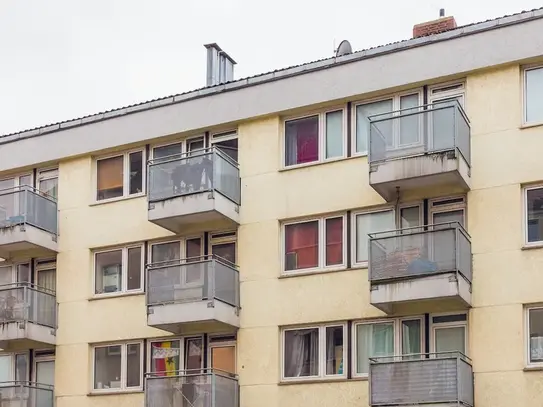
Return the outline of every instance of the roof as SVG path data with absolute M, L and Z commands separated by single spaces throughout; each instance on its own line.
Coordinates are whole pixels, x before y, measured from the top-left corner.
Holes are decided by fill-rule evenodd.
M 521 12 L 458 27 L 433 35 L 403 40 L 361 50 L 339 57 L 334 56 L 287 67 L 235 80 L 214 86 L 204 87 L 177 94 L 150 100 L 97 113 L 8 134 L 0 135 L 0 144 L 14 141 L 18 139 L 36 136 L 105 120 L 112 118 L 169 105 L 175 104 L 224 92 L 232 91 L 249 86 L 254 86 L 292 76 L 300 75 L 317 70 L 330 68 L 330 67 L 403 50 L 476 33 L 499 28 L 510 25 L 522 23 L 536 19 L 543 18 L 543 7 Z

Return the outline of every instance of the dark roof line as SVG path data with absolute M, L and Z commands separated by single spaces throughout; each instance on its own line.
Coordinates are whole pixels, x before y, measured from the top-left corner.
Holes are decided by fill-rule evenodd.
M 200 88 L 173 95 L 167 96 L 80 117 L 7 134 L 0 136 L 0 144 L 14 141 L 18 139 L 36 136 L 105 120 L 124 115 L 188 101 L 194 99 L 243 88 L 281 79 L 360 60 L 446 40 L 537 19 L 543 18 L 543 7 L 524 11 L 462 26 L 436 34 L 394 42 L 358 51 L 339 57 L 330 57 L 254 75 L 213 86 Z

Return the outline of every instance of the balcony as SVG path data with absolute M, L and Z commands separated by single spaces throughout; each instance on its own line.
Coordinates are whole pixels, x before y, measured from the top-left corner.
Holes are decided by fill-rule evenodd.
M 55 199 L 28 186 L 0 190 L 0 258 L 10 258 L 22 253 L 28 257 L 36 257 L 58 253 L 57 238 L 58 231 L 57 224 L 57 203 Z
M 235 161 L 219 149 L 213 148 L 163 158 L 150 161 L 148 165 L 149 183 L 149 190 L 148 197 L 149 201 L 148 220 L 175 233 L 230 228 L 239 225 L 239 208 L 241 201 L 241 184 L 238 165 Z
M 146 374 L 145 399 L 145 407 L 239 407 L 239 389 L 237 377 L 222 371 L 210 369 L 172 372 L 167 376 L 162 376 L 155 374 Z
M 400 357 L 370 358 L 370 372 L 369 376 L 370 386 L 370 406 L 444 406 L 474 406 L 474 398 L 473 373 L 470 359 L 464 355 L 456 352 L 434 354 L 414 355 Z
M 470 167 L 471 163 L 470 140 L 470 126 L 468 118 L 459 103 L 447 101 L 378 115 L 370 117 L 369 180 L 370 184 L 385 200 L 390 201 L 395 199 L 399 190 L 404 192 L 416 190 L 423 190 L 440 187 L 458 192 L 470 190 Z
M 220 332 L 229 331 L 239 328 L 239 274 L 237 266 L 220 257 L 212 256 L 197 257 L 151 264 L 147 266 L 147 286 L 146 290 L 147 302 L 148 325 L 174 333 L 211 332 Z
M 5 407 L 54 407 L 54 392 L 52 386 L 45 385 L 32 382 L 0 382 L 0 406 Z
M 56 320 L 57 305 L 55 292 L 26 283 L 19 283 L 10 285 L 0 286 L 0 348 L 5 350 L 18 349 L 30 349 L 48 347 L 56 344 Z
M 459 308 L 464 309 L 471 306 L 472 259 L 470 237 L 459 223 L 453 222 L 370 234 L 369 251 L 369 277 L 371 288 L 370 303 L 387 313 L 401 312 L 404 305 L 424 301 L 425 309 L 429 309 L 434 305 L 442 307 L 447 306 L 454 310 Z

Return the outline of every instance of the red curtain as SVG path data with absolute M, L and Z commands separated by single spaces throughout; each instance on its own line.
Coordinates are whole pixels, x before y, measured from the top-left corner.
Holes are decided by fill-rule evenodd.
M 343 263 L 343 218 L 334 218 L 326 220 L 326 266 L 341 264 Z
M 286 226 L 285 231 L 285 249 L 287 270 L 310 268 L 318 266 L 318 221 L 295 224 Z M 290 258 L 295 253 L 296 261 L 294 264 Z
M 301 119 L 297 126 L 297 164 L 316 161 L 318 160 L 318 118 Z

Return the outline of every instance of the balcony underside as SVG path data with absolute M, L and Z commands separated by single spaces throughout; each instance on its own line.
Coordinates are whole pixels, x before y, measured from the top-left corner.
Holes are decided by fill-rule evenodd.
M 420 155 L 372 163 L 370 167 L 369 183 L 387 202 L 396 199 L 398 187 L 402 192 L 432 188 L 453 188 L 457 190 L 466 191 L 470 190 L 470 169 L 463 157 L 456 150 Z
M 456 272 L 446 273 L 415 278 L 377 282 L 371 282 L 370 303 L 387 314 L 396 314 L 418 312 L 418 309 L 425 312 L 431 311 L 442 311 L 464 309 L 471 307 L 471 285 L 466 279 Z
M 175 233 L 194 232 L 204 230 L 226 229 L 239 225 L 239 206 L 219 193 L 208 191 L 187 195 L 181 196 L 161 201 L 149 203 L 148 220 L 158 225 Z
M 34 349 L 47 348 L 56 345 L 56 336 L 55 331 L 53 328 L 29 322 L 19 321 L 9 322 L 0 323 L 0 348 L 6 350 Z
M 0 228 L 0 257 L 8 259 L 17 255 L 23 253 L 29 257 L 36 257 L 50 255 L 58 252 L 58 244 L 55 236 L 48 232 L 28 224 L 21 224 Z
M 236 307 L 230 305 L 218 300 L 213 301 L 205 300 L 204 301 L 180 303 L 175 303 L 149 306 L 147 319 L 148 325 L 177 334 L 185 334 L 203 332 L 221 332 L 237 330 L 239 327 L 239 313 Z

